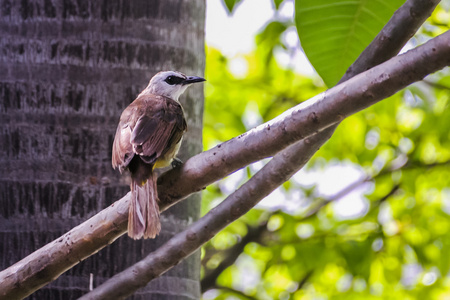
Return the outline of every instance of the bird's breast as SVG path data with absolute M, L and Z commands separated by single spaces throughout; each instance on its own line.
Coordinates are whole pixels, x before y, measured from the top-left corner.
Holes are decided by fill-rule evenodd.
M 170 149 L 161 157 L 155 162 L 154 168 L 162 168 L 166 167 L 170 165 L 172 161 L 176 156 L 179 151 L 182 141 L 183 138 L 181 138 L 179 142 L 176 144 Z

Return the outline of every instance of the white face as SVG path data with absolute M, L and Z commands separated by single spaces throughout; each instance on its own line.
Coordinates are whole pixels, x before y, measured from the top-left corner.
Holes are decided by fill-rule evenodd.
M 178 101 L 179 96 L 192 84 L 185 81 L 189 78 L 187 76 L 179 72 L 171 71 L 164 71 L 158 73 L 151 79 L 149 84 L 143 92 L 147 92 L 155 95 L 159 95 L 167 97 L 172 99 Z

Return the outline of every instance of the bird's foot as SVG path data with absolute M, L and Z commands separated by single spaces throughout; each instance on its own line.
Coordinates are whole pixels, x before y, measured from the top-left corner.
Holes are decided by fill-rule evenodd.
M 183 162 L 179 159 L 178 158 L 174 158 L 171 163 L 172 168 L 174 169 L 178 167 L 181 167 L 183 164 Z

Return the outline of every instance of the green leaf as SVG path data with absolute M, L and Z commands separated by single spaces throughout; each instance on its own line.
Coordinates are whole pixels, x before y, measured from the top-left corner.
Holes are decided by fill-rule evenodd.
M 255 40 L 258 46 L 258 53 L 263 57 L 264 64 L 268 65 L 273 56 L 274 49 L 278 46 L 283 46 L 281 39 L 282 34 L 286 31 L 288 25 L 285 23 L 277 21 L 274 21 L 267 24 L 263 31 L 256 36 Z
M 275 6 L 276 10 L 278 10 L 281 4 L 284 0 L 273 0 L 273 2 Z
M 225 5 L 228 10 L 229 13 L 232 14 L 235 7 L 240 1 L 241 3 L 241 0 L 223 0 L 223 1 Z
M 295 0 L 295 7 L 296 11 L 295 19 L 299 36 L 303 50 L 315 69 L 329 87 L 334 86 L 344 74 L 348 67 L 352 64 L 388 21 L 396 10 L 406 1 L 402 0 L 314 0 Z

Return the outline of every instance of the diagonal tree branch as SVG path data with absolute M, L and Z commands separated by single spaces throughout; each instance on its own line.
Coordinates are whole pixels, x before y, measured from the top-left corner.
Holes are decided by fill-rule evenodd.
M 79 299 L 123 299 L 138 289 L 145 286 L 148 282 L 164 273 L 180 261 L 194 252 L 218 232 L 248 211 L 283 182 L 289 179 L 296 171 L 296 165 L 286 169 L 279 173 L 276 166 L 286 157 L 276 156 L 258 172 L 237 190 L 216 207 L 184 231 L 176 235 L 165 244 L 142 260 L 124 271 L 114 276 L 101 285 Z M 288 153 L 296 156 L 298 160 L 305 164 L 316 149 L 311 148 L 309 153 Z
M 80 261 L 95 253 L 113 241 L 125 232 L 126 228 L 128 206 L 129 198 L 128 194 L 119 201 L 53 242 L 42 248 L 16 264 L 0 273 L 0 296 L 24 297 L 40 287 L 46 284 Z M 242 162 L 238 162 L 225 151 L 217 147 L 205 155 L 189 160 L 182 170 L 173 170 L 161 178 L 160 193 L 166 202 L 161 204 L 161 211 L 193 192 L 200 190 L 206 185 L 217 180 L 242 167 L 261 158 L 261 154 L 253 156 L 254 152 L 250 153 L 246 152 L 242 155 L 237 155 Z M 316 149 L 321 145 L 320 140 L 313 136 L 301 143 L 312 149 Z M 430 13 L 432 10 L 423 10 L 413 17 L 418 20 L 422 20 L 421 15 L 426 15 Z M 332 130 L 326 130 L 321 133 L 322 137 L 331 135 Z M 284 152 L 281 157 L 289 157 L 289 152 Z M 425 76 L 428 72 L 422 72 L 418 77 Z M 229 147 L 236 142 L 230 142 L 226 143 Z M 72 258 L 65 256 L 71 252 Z M 242 143 L 235 144 L 242 148 Z M 201 162 L 206 159 L 206 164 Z M 430 3 L 434 1 L 425 1 Z M 269 155 L 274 153 L 265 153 Z M 217 153 L 221 154 L 216 157 Z
M 298 165 L 289 165 L 280 171 L 279 165 L 287 161 L 296 161 L 301 166 L 305 164 L 317 149 L 311 148 L 304 152 L 292 151 L 296 148 L 294 144 L 281 153 L 276 155 L 258 172 L 236 191 L 228 197 L 220 204 L 184 231 L 178 234 L 161 247 L 139 262 L 113 277 L 80 299 L 109 299 L 113 296 L 117 299 L 123 299 L 138 289 L 144 287 L 148 282 L 164 273 L 184 258 L 190 255 L 221 230 L 229 224 L 247 212 L 262 199 L 297 172 Z M 442 68 L 450 64 L 450 57 L 447 57 L 450 50 L 450 31 L 419 47 L 380 65 L 340 85 L 352 84 L 358 78 L 370 79 L 371 84 L 386 77 L 393 79 L 398 72 L 387 72 L 381 78 L 377 76 L 373 77 L 371 75 L 376 74 L 380 71 L 389 70 L 390 66 L 405 67 L 410 64 L 414 64 L 418 68 L 414 70 L 407 68 L 409 72 L 416 73 L 423 68 L 431 65 L 438 69 Z M 313 142 L 318 135 L 314 135 L 304 141 Z M 401 71 L 398 76 L 402 75 L 401 84 L 405 84 L 404 78 L 405 74 Z M 342 88 L 344 94 L 346 89 Z
M 243 152 L 236 155 L 226 152 L 220 152 L 222 144 L 201 155 L 189 159 L 182 170 L 173 170 L 162 175 L 159 179 L 160 186 L 158 188 L 160 199 L 168 205 L 172 205 L 181 199 L 228 175 L 244 166 L 272 155 L 281 150 L 284 146 L 273 152 L 269 148 L 265 154 L 261 149 L 252 149 L 249 143 L 248 148 L 249 152 L 238 149 Z M 340 81 L 341 83 L 354 76 L 398 54 L 401 49 L 431 14 L 441 0 L 409 0 L 400 7 L 370 45 L 366 48 Z M 318 133 L 322 135 L 322 139 L 316 139 L 320 146 L 325 143 L 337 127 L 332 127 Z M 314 146 L 300 141 L 297 145 L 297 151 Z M 239 137 L 225 143 L 231 143 Z

